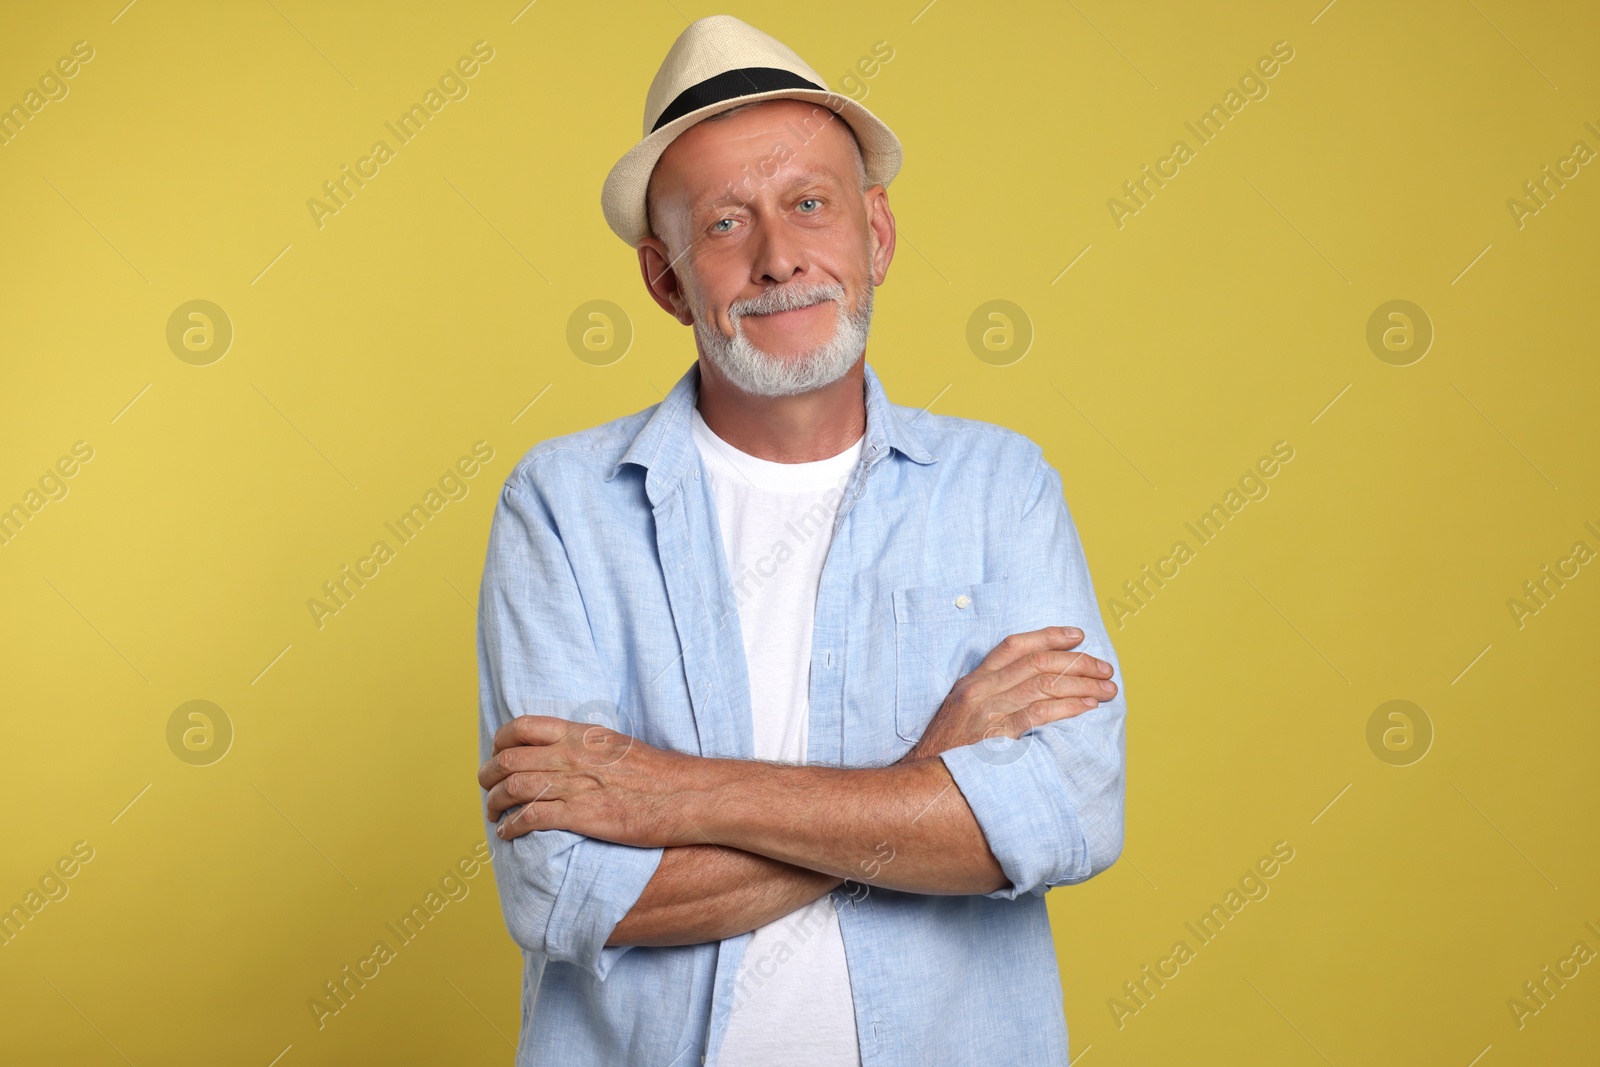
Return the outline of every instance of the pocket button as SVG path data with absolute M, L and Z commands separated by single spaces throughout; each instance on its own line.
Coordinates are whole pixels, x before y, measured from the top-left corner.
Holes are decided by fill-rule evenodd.
M 971 598 L 965 594 L 961 594 L 956 597 L 954 601 L 955 606 L 959 609 L 964 609 L 970 606 L 971 602 Z

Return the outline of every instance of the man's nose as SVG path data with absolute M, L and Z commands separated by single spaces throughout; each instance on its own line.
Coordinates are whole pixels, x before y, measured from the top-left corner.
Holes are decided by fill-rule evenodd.
M 752 282 L 762 285 L 784 284 L 805 273 L 809 265 L 804 246 L 799 235 L 793 233 L 786 220 L 781 216 L 763 218 L 758 224 L 758 233 L 753 244 L 753 260 L 751 266 Z

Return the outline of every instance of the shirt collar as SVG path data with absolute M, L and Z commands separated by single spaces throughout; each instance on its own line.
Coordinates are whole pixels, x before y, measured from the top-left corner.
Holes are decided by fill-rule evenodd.
M 653 412 L 606 478 L 607 482 L 626 464 L 634 463 L 647 468 L 646 492 L 653 505 L 658 505 L 686 476 L 697 457 L 691 436 L 691 412 L 696 405 L 701 369 L 696 359 Z M 932 464 L 937 459 L 913 432 L 912 419 L 905 419 L 889 400 L 873 367 L 864 361 L 863 366 L 866 412 L 866 426 L 861 460 L 870 465 L 892 450 L 919 464 Z

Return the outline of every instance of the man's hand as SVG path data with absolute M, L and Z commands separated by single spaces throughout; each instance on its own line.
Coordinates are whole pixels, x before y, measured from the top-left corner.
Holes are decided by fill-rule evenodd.
M 917 743 L 900 762 L 935 757 L 947 750 L 1002 735 L 1016 740 L 1033 727 L 1081 714 L 1116 694 L 1111 665 L 1085 653 L 1070 651 L 1083 640 L 1083 632 L 1073 627 L 1050 627 L 1009 636 L 1000 642 L 972 672 L 958 680 Z
M 496 822 L 504 811 L 520 804 L 524 807 L 496 829 L 506 841 L 538 829 L 564 829 L 618 843 L 646 847 L 699 843 L 704 840 L 684 818 L 682 805 L 674 799 L 690 782 L 688 762 L 697 758 L 658 748 L 603 726 L 546 716 L 516 717 L 496 732 L 493 756 L 479 769 L 479 785 L 488 791 L 487 816 Z

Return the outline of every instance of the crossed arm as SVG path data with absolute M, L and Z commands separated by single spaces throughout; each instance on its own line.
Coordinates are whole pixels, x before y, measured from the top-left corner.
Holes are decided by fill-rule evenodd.
M 491 822 L 520 805 L 496 830 L 505 841 L 535 830 L 560 829 L 626 845 L 664 848 L 660 863 L 636 902 L 611 933 L 606 945 L 683 945 L 715 940 L 756 928 L 826 894 L 848 880 L 890 889 L 933 894 L 991 893 L 1010 884 L 940 753 L 994 736 L 1018 737 L 1037 726 L 1078 715 L 1115 695 L 1111 663 L 1072 649 L 1084 639 L 1076 628 L 1050 627 L 1008 637 L 971 673 L 958 681 L 915 747 L 890 767 L 846 769 L 696 757 L 654 747 L 610 729 L 546 716 L 521 716 L 501 727 L 479 776 Z

